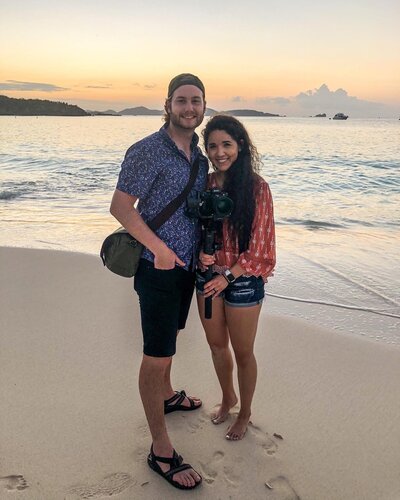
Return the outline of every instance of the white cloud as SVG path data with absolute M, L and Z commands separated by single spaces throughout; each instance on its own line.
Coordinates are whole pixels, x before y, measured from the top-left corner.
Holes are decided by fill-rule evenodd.
M 319 113 L 326 113 L 328 116 L 340 112 L 356 117 L 365 116 L 378 116 L 385 112 L 385 105 L 380 103 L 373 102 L 360 99 L 355 96 L 348 95 L 347 91 L 341 88 L 331 91 L 325 83 L 317 89 L 309 90 L 305 92 L 301 92 L 293 99 L 295 103 L 299 105 L 301 109 L 308 113 L 314 114 Z
M 396 116 L 399 111 L 383 104 L 360 99 L 355 96 L 350 96 L 346 90 L 339 88 L 332 92 L 326 84 L 322 84 L 319 88 L 303 91 L 293 97 L 288 98 L 282 97 L 259 97 L 255 103 L 262 104 L 266 111 L 304 116 L 314 115 L 320 113 L 326 113 L 329 118 L 340 111 L 354 118 L 361 117 L 385 117 Z
M 112 87 L 112 85 L 110 84 L 106 84 L 104 85 L 92 85 L 86 86 L 86 88 L 97 89 L 108 89 Z
M 283 97 L 261 97 L 256 100 L 257 103 L 264 104 L 269 104 L 276 105 L 285 106 L 291 103 L 291 100 L 287 98 Z
M 138 82 L 136 82 L 132 84 L 132 86 L 142 88 L 146 90 L 151 90 L 158 86 L 154 83 L 142 84 Z

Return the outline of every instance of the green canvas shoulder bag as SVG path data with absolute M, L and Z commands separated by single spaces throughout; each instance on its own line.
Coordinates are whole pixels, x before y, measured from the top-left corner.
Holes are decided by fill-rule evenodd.
M 105 267 L 114 273 L 120 276 L 129 278 L 133 277 L 136 273 L 144 247 L 141 243 L 128 232 L 124 227 L 120 227 L 104 239 L 100 252 L 100 256 Z M 199 170 L 199 156 L 192 165 L 190 177 L 185 189 L 160 212 L 157 216 L 147 223 L 150 229 L 154 231 L 161 227 L 182 204 L 186 198 L 193 186 Z

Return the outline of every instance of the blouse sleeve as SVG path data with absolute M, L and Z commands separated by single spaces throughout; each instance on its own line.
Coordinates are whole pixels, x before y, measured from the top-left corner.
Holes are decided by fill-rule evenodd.
M 267 277 L 272 275 L 276 261 L 275 238 L 275 231 L 272 196 L 267 182 L 260 182 L 257 187 L 256 202 L 256 211 L 252 227 L 252 232 L 248 250 L 240 254 L 237 262 L 244 270 L 246 274 Z

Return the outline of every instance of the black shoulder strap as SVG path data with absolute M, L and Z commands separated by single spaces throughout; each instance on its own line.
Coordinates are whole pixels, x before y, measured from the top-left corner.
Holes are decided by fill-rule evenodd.
M 187 196 L 191 190 L 198 174 L 200 161 L 200 154 L 199 154 L 192 166 L 189 180 L 184 190 L 174 199 L 156 216 L 150 221 L 146 224 L 154 231 L 163 225 L 181 205 L 185 200 Z

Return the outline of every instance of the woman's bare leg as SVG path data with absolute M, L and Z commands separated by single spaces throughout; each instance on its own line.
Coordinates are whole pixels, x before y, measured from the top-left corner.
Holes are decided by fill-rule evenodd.
M 228 429 L 226 437 L 231 440 L 238 440 L 244 437 L 251 414 L 251 406 L 256 384 L 257 376 L 257 365 L 254 353 L 254 343 L 257 330 L 258 320 L 262 304 L 249 307 L 231 307 L 225 304 L 225 313 L 231 342 L 234 352 L 238 370 L 238 378 L 240 397 L 240 410 L 236 420 Z
M 205 331 L 207 340 L 211 350 L 212 358 L 215 369 L 222 391 L 222 399 L 221 404 L 212 416 L 213 423 L 218 424 L 223 422 L 227 418 L 229 411 L 237 402 L 237 398 L 233 384 L 233 362 L 231 352 L 229 346 L 229 338 L 225 316 L 223 299 L 218 297 L 213 300 L 212 305 L 212 319 L 206 319 L 204 315 L 205 298 L 197 293 L 197 298 L 200 317 L 203 327 Z

